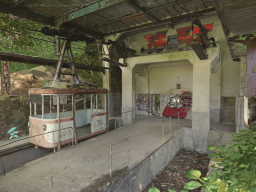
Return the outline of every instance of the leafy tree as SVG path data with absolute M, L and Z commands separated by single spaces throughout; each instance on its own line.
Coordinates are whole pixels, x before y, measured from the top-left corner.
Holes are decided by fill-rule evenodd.
M 247 46 L 245 44 L 239 43 L 233 43 L 232 49 L 236 49 L 239 53 L 240 51 L 243 52 L 247 51 Z M 237 39 L 239 40 L 244 40 L 248 37 L 247 36 L 245 37 L 241 37 L 241 34 L 239 38 Z M 229 37 L 233 37 L 236 36 L 236 33 L 231 33 Z M 252 39 L 256 37 L 256 33 L 252 33 L 252 34 L 255 36 L 250 38 Z
M 98 46 L 95 42 L 95 44 L 91 44 L 87 45 L 83 48 L 86 50 L 77 54 L 75 60 L 76 60 L 80 63 L 86 63 L 89 65 L 97 66 L 102 67 L 102 62 L 99 60 L 102 55 L 102 52 L 99 50 L 102 50 L 102 46 L 98 44 Z M 77 70 L 79 75 L 84 78 L 87 79 L 88 79 L 95 84 L 97 84 L 101 89 L 103 86 L 103 74 L 100 72 L 91 71 L 83 70 Z

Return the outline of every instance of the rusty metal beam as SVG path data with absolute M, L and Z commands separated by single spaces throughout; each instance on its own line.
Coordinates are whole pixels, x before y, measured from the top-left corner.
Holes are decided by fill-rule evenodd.
M 153 15 L 142 8 L 137 5 L 136 3 L 131 0 L 126 3 L 131 7 L 132 7 L 137 10 L 141 12 L 148 18 L 156 22 L 157 23 L 159 23 L 159 19 Z
M 128 66 L 121 63 L 114 61 L 111 60 L 107 58 L 102 58 L 101 60 L 105 61 L 117 66 L 123 67 L 127 67 Z
M 170 18 L 162 20 L 161 19 L 159 24 L 158 24 L 155 22 L 150 23 L 141 25 L 140 26 L 136 26 L 131 28 L 122 29 L 112 32 L 105 34 L 104 35 L 106 36 L 115 34 L 125 32 L 125 33 L 134 31 L 138 30 L 142 28 L 146 29 L 152 27 L 162 24 L 165 24 L 171 21 L 179 21 L 181 19 L 187 18 L 192 16 L 195 14 L 193 13 L 189 13 L 189 14 L 177 16 Z M 211 7 L 213 8 L 204 9 L 206 10 L 197 11 L 197 14 L 201 14 L 215 11 L 215 7 Z
M 55 23 L 59 26 L 63 23 L 71 21 L 80 17 L 82 17 L 88 14 L 105 8 L 108 7 L 127 1 L 129 0 L 102 0 L 98 2 L 97 2 L 85 7 L 79 9 L 70 13 L 64 15 L 55 19 Z
M 21 62 L 21 63 L 34 64 L 48 66 L 53 66 L 55 67 L 57 63 L 57 60 L 30 56 L 24 55 L 14 54 L 2 52 L 0 52 L 0 60 L 6 61 Z M 105 69 L 109 69 L 111 68 L 93 66 L 89 65 L 75 63 L 76 69 L 87 70 L 97 71 L 101 72 L 105 72 Z M 68 61 L 63 63 L 63 68 L 70 68 Z

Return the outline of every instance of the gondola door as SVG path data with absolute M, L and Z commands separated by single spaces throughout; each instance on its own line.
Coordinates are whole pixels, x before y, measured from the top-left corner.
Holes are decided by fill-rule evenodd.
M 106 109 L 106 95 L 105 93 L 103 94 L 92 94 L 91 97 L 91 134 L 98 134 L 98 133 L 106 131 L 107 126 L 106 123 L 106 118 L 107 114 Z

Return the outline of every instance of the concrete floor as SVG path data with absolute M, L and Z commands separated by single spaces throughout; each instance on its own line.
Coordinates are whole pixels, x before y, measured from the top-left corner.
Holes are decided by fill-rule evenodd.
M 125 139 L 129 139 L 129 166 L 131 167 L 144 158 L 158 147 L 170 137 L 169 120 L 166 118 L 162 118 L 155 116 L 147 117 L 143 116 L 139 116 L 139 121 L 123 128 L 110 132 L 80 143 L 74 148 L 71 147 L 45 157 L 33 161 L 20 168 L 8 173 L 0 178 L 0 192 L 14 192 L 18 191 L 35 192 L 48 192 L 52 190 L 51 175 L 52 173 L 53 187 L 53 191 L 56 192 L 79 192 L 100 177 L 109 173 L 109 146 Z M 127 166 L 127 147 L 126 142 L 123 142 L 118 145 L 114 146 L 112 150 L 113 157 L 112 161 L 113 165 L 112 169 L 114 170 Z M 235 126 L 219 125 L 214 124 L 212 128 L 218 131 L 228 129 L 228 131 L 235 129 Z M 191 127 L 191 121 L 180 119 L 180 127 Z M 176 129 L 175 127 L 178 123 L 177 119 L 172 119 L 172 132 Z M 162 122 L 165 129 L 165 137 L 162 138 Z

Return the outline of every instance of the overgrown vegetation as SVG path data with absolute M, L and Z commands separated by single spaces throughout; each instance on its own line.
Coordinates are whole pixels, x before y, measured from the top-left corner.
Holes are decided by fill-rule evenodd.
M 255 148 L 256 140 L 256 127 L 250 126 L 250 128 L 239 131 L 239 133 L 233 133 L 233 138 L 231 142 L 229 147 L 222 145 L 217 148 L 217 147 L 209 145 L 207 149 L 218 151 L 213 154 L 208 156 L 216 158 L 212 161 L 218 162 L 217 166 L 213 165 L 211 167 L 215 169 L 213 173 L 208 177 L 201 177 L 201 172 L 197 170 L 191 170 L 186 172 L 187 178 L 199 180 L 197 181 L 191 181 L 184 186 L 185 189 L 192 190 L 198 188 L 202 186 L 206 191 L 215 192 L 256 192 L 256 146 Z M 161 192 L 156 188 L 151 188 L 148 192 Z M 169 192 L 177 192 L 173 190 L 169 190 Z M 183 192 L 187 192 L 187 190 L 183 190 Z
M 243 52 L 247 51 L 247 46 L 245 44 L 239 43 L 233 43 L 232 49 L 235 49 L 239 52 Z M 241 37 L 241 36 L 236 40 L 244 40 L 248 37 L 247 36 L 245 37 Z M 236 36 L 236 33 L 231 33 L 229 37 L 233 37 Z M 251 39 L 252 39 L 256 37 L 256 33 L 251 33 L 255 36 L 250 38 Z
M 40 32 L 41 28 L 46 25 L 40 23 L 11 15 L 2 13 L 0 13 L 0 43 L 1 41 L 0 51 L 5 52 L 16 54 L 21 54 L 46 58 L 53 59 L 57 59 L 55 52 L 55 45 L 51 43 L 31 38 L 21 35 L 16 35 L 4 31 L 12 31 L 37 38 L 49 41 L 54 41 L 54 37 L 46 36 Z M 93 44 L 87 45 L 83 42 L 72 42 L 72 46 L 85 49 L 83 50 L 76 49 L 72 49 L 73 54 L 75 62 L 83 64 L 91 65 L 96 66 L 102 66 L 102 62 L 99 61 L 99 55 L 97 45 Z M 78 70 L 78 75 L 85 79 L 89 79 L 100 87 L 102 87 L 102 74 L 98 72 L 86 71 L 82 70 Z M 33 68 L 38 67 L 38 65 L 29 64 L 13 62 L 10 62 L 9 65 L 10 69 L 10 73 Z M 89 64 L 85 57 L 88 56 Z M 50 25 L 46 27 L 52 28 Z M 100 46 L 100 50 L 102 50 Z M 1 74 L 1 67 L 0 72 Z

